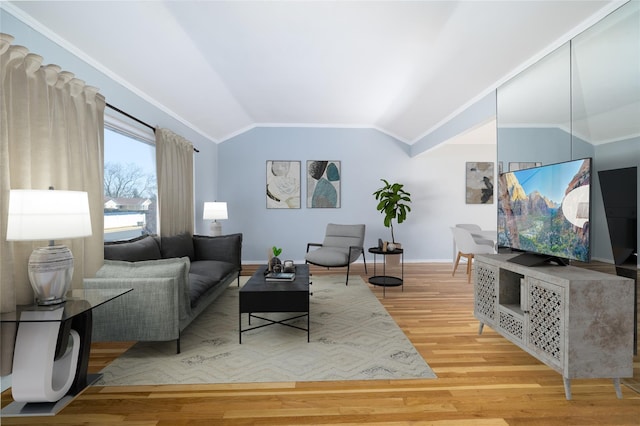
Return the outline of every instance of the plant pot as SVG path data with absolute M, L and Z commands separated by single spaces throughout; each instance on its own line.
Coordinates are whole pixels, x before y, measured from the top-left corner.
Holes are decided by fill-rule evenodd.
M 272 257 L 269 262 L 268 267 L 269 270 L 271 271 L 275 265 L 280 265 L 282 264 L 281 260 L 277 257 Z
M 386 254 L 388 255 L 385 255 L 385 262 L 387 266 L 396 266 L 400 264 L 401 254 L 394 255 L 390 254 Z M 401 248 L 401 244 L 397 242 L 395 243 L 388 243 L 387 246 L 387 253 L 393 253 L 396 249 L 400 249 Z M 390 250 L 389 245 L 395 245 L 394 250 Z

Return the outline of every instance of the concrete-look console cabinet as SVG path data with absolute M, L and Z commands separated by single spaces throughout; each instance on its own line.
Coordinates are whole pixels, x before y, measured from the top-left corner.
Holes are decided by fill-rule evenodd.
M 485 324 L 539 360 L 563 375 L 566 399 L 571 399 L 570 380 L 576 378 L 612 378 L 617 396 L 621 399 L 620 378 L 633 377 L 634 284 L 632 280 L 599 272 L 571 266 L 546 265 L 533 267 L 527 267 L 508 261 L 514 254 L 494 254 L 475 256 L 474 285 L 474 315 L 480 322 L 479 335 Z

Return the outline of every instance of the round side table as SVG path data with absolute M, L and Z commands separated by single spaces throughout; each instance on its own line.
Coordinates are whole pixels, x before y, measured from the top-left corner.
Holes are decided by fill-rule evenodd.
M 391 251 L 384 251 L 378 247 L 372 247 L 367 250 L 374 255 L 374 275 L 368 278 L 369 283 L 373 285 L 383 287 L 383 297 L 385 297 L 386 287 L 394 287 L 401 286 L 403 291 L 403 285 L 404 253 L 403 249 L 398 248 Z M 383 262 L 383 268 L 382 275 L 376 275 L 376 259 L 377 255 L 381 255 L 386 260 L 386 255 L 400 255 L 401 257 L 400 263 L 401 267 L 401 276 L 399 277 L 388 275 L 386 273 L 386 261 Z

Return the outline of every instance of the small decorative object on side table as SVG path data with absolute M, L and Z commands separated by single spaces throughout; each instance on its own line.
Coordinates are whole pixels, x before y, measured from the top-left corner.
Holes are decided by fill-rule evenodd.
M 281 265 L 282 263 L 278 256 L 282 253 L 282 248 L 279 248 L 275 246 L 274 246 L 269 250 L 268 255 L 269 258 L 268 263 L 268 271 L 282 272 L 282 267 Z M 279 266 L 278 269 L 280 270 L 276 271 L 275 270 L 275 266 Z
M 283 263 L 283 272 L 295 272 L 295 266 L 293 260 L 285 260 Z
M 383 297 L 385 297 L 385 293 L 386 287 L 394 287 L 401 286 L 403 291 L 404 255 L 403 256 L 404 250 L 400 248 L 396 248 L 392 251 L 388 251 L 378 247 L 372 247 L 367 250 L 374 255 L 374 275 L 368 278 L 370 284 L 383 287 Z M 401 255 L 401 277 L 390 276 L 386 274 L 386 262 L 383 261 L 383 271 L 382 275 L 376 275 L 376 255 L 382 255 L 383 257 L 387 255 Z

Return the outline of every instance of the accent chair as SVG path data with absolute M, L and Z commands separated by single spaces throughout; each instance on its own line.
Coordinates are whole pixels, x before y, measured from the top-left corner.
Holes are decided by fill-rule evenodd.
M 360 224 L 348 225 L 331 223 L 327 225 L 323 243 L 308 243 L 305 258 L 306 263 L 329 268 L 336 267 L 347 267 L 346 286 L 348 284 L 350 264 L 356 261 L 362 253 L 366 273 L 367 269 L 363 246 L 365 233 L 365 224 Z M 319 247 L 311 251 L 310 247 Z

